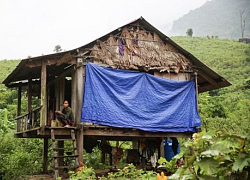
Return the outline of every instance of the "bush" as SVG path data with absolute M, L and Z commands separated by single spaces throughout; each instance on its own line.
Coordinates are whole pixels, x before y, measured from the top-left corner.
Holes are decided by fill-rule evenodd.
M 231 134 L 223 134 L 219 132 L 212 131 L 206 132 L 204 131 L 199 134 L 195 133 L 192 140 L 185 143 L 186 150 L 184 153 L 184 158 L 185 164 L 176 171 L 169 179 L 220 179 L 236 179 L 240 177 L 247 178 L 247 169 L 249 172 L 250 162 L 250 142 L 249 137 Z

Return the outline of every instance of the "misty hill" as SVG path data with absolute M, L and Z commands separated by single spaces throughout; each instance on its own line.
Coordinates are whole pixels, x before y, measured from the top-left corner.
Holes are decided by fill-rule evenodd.
M 244 37 L 250 37 L 250 0 L 212 0 L 208 1 L 201 7 L 191 11 L 187 14 L 177 20 L 173 22 L 173 26 L 171 30 L 169 35 L 172 36 L 186 35 L 187 29 L 192 28 L 194 33 L 193 36 L 217 36 L 220 38 L 236 39 L 241 38 L 241 27 L 240 12 L 244 12 L 242 17 L 245 22 L 245 33 Z

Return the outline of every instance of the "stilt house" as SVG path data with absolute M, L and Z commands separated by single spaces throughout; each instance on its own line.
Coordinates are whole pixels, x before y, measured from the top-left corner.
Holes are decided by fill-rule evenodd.
M 58 177 L 62 163 L 56 151 L 59 150 L 59 155 L 64 156 L 63 141 L 67 137 L 74 141 L 74 146 L 76 161 L 83 161 L 83 153 L 86 137 L 118 141 L 134 141 L 142 139 L 157 139 L 161 141 L 168 137 L 191 137 L 192 133 L 197 131 L 196 127 L 201 125 L 197 111 L 197 97 L 199 93 L 229 86 L 229 82 L 204 64 L 191 54 L 182 48 L 144 19 L 140 18 L 129 23 L 85 45 L 75 49 L 63 52 L 24 59 L 19 64 L 3 82 L 9 88 L 18 87 L 17 129 L 14 137 L 19 138 L 40 138 L 44 139 L 43 162 L 43 171 L 47 172 L 48 150 L 48 140 L 56 141 L 56 136 L 62 139 L 57 148 L 53 146 L 55 169 Z M 51 120 L 55 119 L 55 110 L 61 110 L 64 99 L 67 99 L 73 111 L 75 119 L 75 126 L 68 128 L 51 128 Z M 28 91 L 28 108 L 26 114 L 21 114 L 21 96 L 24 89 Z M 172 87 L 181 86 L 187 82 L 191 82 L 190 97 L 181 95 L 183 90 Z M 39 97 L 41 103 L 39 107 L 32 108 L 32 97 Z M 169 107 L 175 107 L 179 104 L 173 116 L 167 116 Z M 171 85 L 170 94 L 166 95 L 165 90 Z M 121 94 L 117 97 L 116 87 L 119 86 Z M 164 97 L 169 98 L 169 103 L 164 102 Z M 160 155 L 165 155 L 161 145 Z M 178 91 L 172 98 L 171 93 Z M 105 109 L 107 104 L 112 106 Z M 147 118 L 142 114 L 147 113 Z M 137 77 L 142 73 L 143 77 Z M 137 86 L 139 82 L 140 80 L 141 86 Z M 106 110 L 107 116 L 103 115 Z M 190 104 L 189 99 L 194 104 Z M 92 80 L 93 75 L 96 79 Z M 116 109 L 112 110 L 113 105 Z M 159 97 L 162 103 L 158 101 Z M 145 118 L 146 124 L 143 124 Z M 120 114 L 125 116 L 119 117 Z

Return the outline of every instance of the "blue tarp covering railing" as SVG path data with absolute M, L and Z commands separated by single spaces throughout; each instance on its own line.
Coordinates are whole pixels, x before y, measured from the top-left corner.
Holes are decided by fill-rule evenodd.
M 146 131 L 155 132 L 179 132 L 196 131 L 195 127 L 201 126 L 201 121 L 197 111 L 195 83 L 194 80 L 186 81 L 173 81 L 157 77 L 147 73 L 107 68 L 101 67 L 92 63 L 87 63 L 86 68 L 86 76 L 81 121 L 102 125 L 126 128 L 134 128 Z

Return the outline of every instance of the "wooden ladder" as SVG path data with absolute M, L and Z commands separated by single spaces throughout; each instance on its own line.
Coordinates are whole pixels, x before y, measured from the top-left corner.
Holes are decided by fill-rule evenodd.
M 53 163 L 55 175 L 55 179 L 58 179 L 59 175 L 59 169 L 67 170 L 74 170 L 79 167 L 79 163 L 78 156 L 76 138 L 75 133 L 75 129 L 69 128 L 64 128 L 64 131 L 70 131 L 70 136 L 63 136 L 55 132 L 60 129 L 55 128 L 51 128 L 51 133 L 52 149 L 53 153 L 52 155 L 53 159 Z M 65 141 L 71 141 L 73 147 L 65 146 Z M 60 141 L 63 142 L 63 147 L 58 147 L 58 144 Z M 59 167 L 59 162 L 60 160 L 64 162 L 62 166 L 61 164 Z M 59 151 L 61 151 L 61 154 L 59 154 Z M 71 162 L 70 163 L 70 164 L 67 163 Z M 74 164 L 74 165 L 72 164 L 73 162 Z

